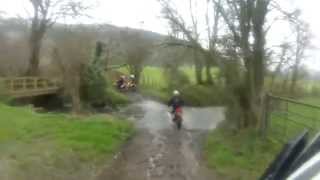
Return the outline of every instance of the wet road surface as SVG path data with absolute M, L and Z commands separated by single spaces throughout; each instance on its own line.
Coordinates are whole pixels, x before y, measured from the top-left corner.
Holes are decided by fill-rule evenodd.
M 169 112 L 169 108 L 161 104 L 151 100 L 145 100 L 123 109 L 121 113 L 129 116 L 136 126 L 138 130 L 136 136 L 124 147 L 122 152 L 115 156 L 115 160 L 112 166 L 103 171 L 98 178 L 100 180 L 209 180 L 220 179 L 212 171 L 208 170 L 201 160 L 201 148 L 208 130 L 214 129 L 224 118 L 224 109 L 219 107 L 213 108 L 184 108 L 183 117 L 183 128 L 180 132 L 173 126 Z

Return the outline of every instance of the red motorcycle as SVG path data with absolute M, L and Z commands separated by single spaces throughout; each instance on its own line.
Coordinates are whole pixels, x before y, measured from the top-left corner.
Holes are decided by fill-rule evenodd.
M 173 113 L 173 121 L 176 125 L 178 130 L 180 130 L 182 126 L 182 120 L 183 122 L 182 113 L 182 108 L 180 107 L 176 109 Z

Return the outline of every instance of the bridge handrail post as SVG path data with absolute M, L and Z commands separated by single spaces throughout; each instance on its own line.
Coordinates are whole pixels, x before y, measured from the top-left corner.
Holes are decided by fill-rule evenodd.
M 22 79 L 22 90 L 26 90 L 27 89 L 26 84 L 27 84 L 27 80 L 26 79 Z
M 10 91 L 14 91 L 14 79 L 10 79 L 9 82 L 10 86 L 9 84 L 10 88 Z
M 37 88 L 37 78 L 33 78 L 32 81 L 32 86 L 33 90 L 36 90 Z

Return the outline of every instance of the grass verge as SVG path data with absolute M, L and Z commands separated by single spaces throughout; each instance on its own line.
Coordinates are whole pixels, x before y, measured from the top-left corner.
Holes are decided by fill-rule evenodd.
M 18 108 L 0 104 L 0 159 L 3 159 L 0 163 L 0 171 L 5 173 L 0 174 L 0 179 L 7 177 L 9 179 L 29 179 L 44 179 L 57 178 L 57 176 L 65 177 L 66 179 L 78 176 L 87 179 L 92 175 L 95 168 L 109 160 L 111 156 L 126 140 L 133 132 L 133 127 L 129 122 L 105 115 L 99 115 L 87 117 L 73 117 L 63 114 L 42 114 L 34 112 L 31 108 L 26 107 Z
M 215 171 L 228 179 L 235 180 L 254 180 L 259 178 L 278 152 L 280 151 L 281 145 L 273 142 L 269 140 L 264 140 L 260 139 L 257 133 L 253 130 L 248 130 L 240 132 L 236 134 L 232 134 L 231 132 L 225 131 L 222 129 L 217 129 L 208 136 L 207 142 L 205 147 L 205 151 L 208 162 L 209 167 L 215 169 Z

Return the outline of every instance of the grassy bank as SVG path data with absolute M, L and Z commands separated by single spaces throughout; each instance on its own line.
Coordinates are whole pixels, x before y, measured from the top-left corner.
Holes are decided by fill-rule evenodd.
M 215 171 L 228 179 L 235 180 L 255 180 L 259 178 L 272 160 L 273 160 L 275 156 L 281 149 L 281 145 L 268 140 L 263 140 L 259 138 L 257 133 L 253 130 L 249 130 L 234 134 L 225 131 L 221 129 L 218 129 L 210 134 L 208 137 L 207 142 L 205 149 L 206 156 L 208 163 L 209 167 L 215 169 Z
M 4 178 L 15 179 L 48 179 L 61 176 L 66 179 L 79 176 L 80 179 L 88 179 L 100 165 L 105 163 L 118 148 L 123 144 L 133 131 L 132 125 L 126 121 L 105 115 L 101 115 L 86 117 L 73 117 L 63 114 L 40 114 L 27 107 L 18 108 L 0 104 L 0 160 L 0 171 L 5 173 L 0 174 L 0 179 Z

